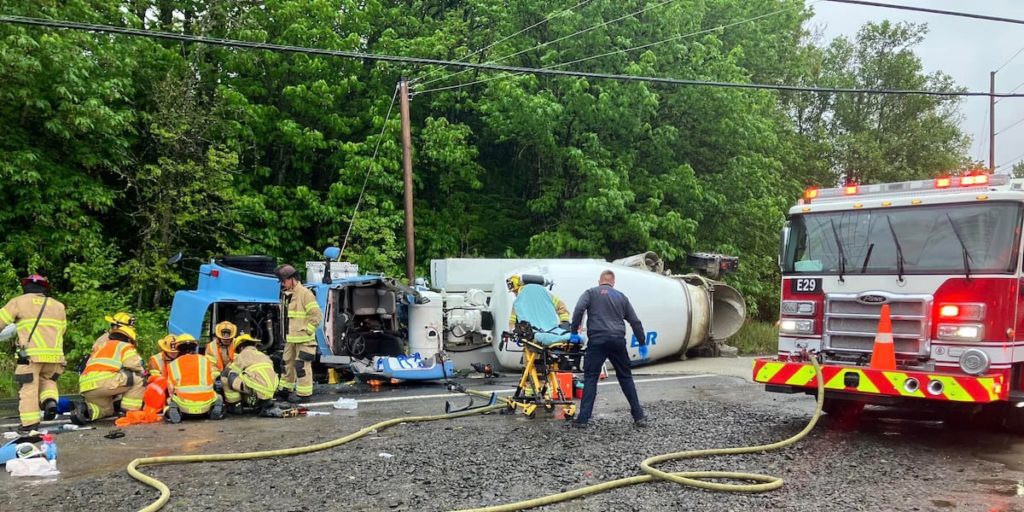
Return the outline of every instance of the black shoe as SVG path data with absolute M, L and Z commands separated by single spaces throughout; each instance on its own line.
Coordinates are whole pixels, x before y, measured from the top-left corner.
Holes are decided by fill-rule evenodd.
M 70 415 L 70 419 L 73 424 L 80 426 L 84 426 L 91 421 L 91 417 L 89 416 L 88 407 L 85 402 L 79 402 L 74 404 Z
M 31 425 L 23 425 L 18 427 L 17 432 L 20 435 L 28 435 L 33 431 L 37 431 L 40 425 L 39 422 Z
M 584 429 L 588 427 L 588 423 L 586 422 L 580 422 L 574 421 L 570 422 L 570 428 L 580 429 Z
M 175 407 L 169 407 L 164 413 L 164 420 L 169 423 L 176 424 L 180 423 L 182 420 L 182 416 L 179 408 Z
M 287 399 L 288 402 L 294 404 L 300 404 L 309 402 L 310 397 L 306 396 L 300 396 L 295 393 L 290 393 Z
M 48 399 L 43 402 L 42 410 L 43 408 L 43 414 L 42 419 L 46 421 L 54 420 L 57 416 L 57 401 L 52 399 Z
M 638 428 L 643 428 L 647 427 L 648 421 L 648 417 L 646 414 L 640 418 L 634 420 L 634 426 Z
M 209 418 L 212 420 L 222 420 L 226 417 L 226 412 L 224 404 L 222 400 L 219 397 L 214 404 L 209 412 Z
M 286 401 L 288 398 L 290 393 L 288 390 L 284 389 L 280 389 L 275 393 L 274 398 L 275 399 L 279 401 Z
M 227 404 L 227 413 L 234 415 L 241 415 L 245 413 L 244 408 L 241 403 L 236 403 L 232 404 Z

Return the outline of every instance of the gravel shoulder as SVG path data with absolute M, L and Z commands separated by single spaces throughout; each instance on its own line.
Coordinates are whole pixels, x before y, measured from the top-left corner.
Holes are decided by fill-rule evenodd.
M 768 396 L 758 387 L 732 379 L 717 377 L 657 391 L 649 385 L 640 388 L 652 419 L 648 429 L 634 429 L 616 387 L 602 387 L 595 423 L 588 430 L 567 429 L 564 422 L 540 415 L 535 419 L 495 414 L 432 423 L 400 425 L 337 448 L 303 456 L 234 463 L 211 463 L 143 468 L 145 472 L 164 481 L 173 491 L 167 510 L 184 511 L 220 509 L 301 511 L 310 510 L 447 510 L 505 503 L 549 494 L 639 473 L 639 462 L 651 455 L 680 450 L 770 443 L 797 433 L 809 418 L 810 399 Z M 750 510 L 975 510 L 1024 511 L 1024 498 L 1016 497 L 1023 473 L 977 456 L 978 445 L 964 439 L 988 434 L 951 432 L 936 422 L 909 422 L 869 416 L 858 428 L 841 428 L 824 419 L 808 438 L 795 446 L 776 452 L 674 462 L 664 465 L 667 470 L 724 470 L 780 475 L 786 482 L 780 491 L 758 494 L 713 493 L 660 482 L 623 488 L 543 509 L 571 511 Z M 437 414 L 441 401 L 370 405 L 357 411 L 332 411 L 332 416 L 279 420 L 238 418 L 178 426 L 160 424 L 133 428 L 125 439 L 110 441 L 102 438 L 103 430 L 60 435 L 62 452 L 92 461 L 94 470 L 73 472 L 54 481 L 17 481 L 0 474 L 0 510 L 139 509 L 158 497 L 155 491 L 136 482 L 124 472 L 124 464 L 134 456 L 169 453 L 226 452 L 276 448 L 330 440 L 386 418 L 409 414 Z

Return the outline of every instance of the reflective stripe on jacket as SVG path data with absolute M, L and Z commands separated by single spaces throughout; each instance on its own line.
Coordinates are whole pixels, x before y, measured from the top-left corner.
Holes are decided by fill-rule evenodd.
M 13 299 L 0 309 L 0 329 L 15 323 L 18 335 L 18 346 L 23 349 L 33 363 L 64 363 L 63 338 L 67 327 L 65 305 L 51 297 L 47 299 L 43 294 L 32 293 L 21 295 Z M 38 315 L 42 308 L 42 316 Z M 28 340 L 31 332 L 32 339 Z M 35 324 L 38 316 L 38 325 Z
M 206 357 L 198 354 L 184 354 L 167 364 L 168 391 L 171 396 L 172 401 L 178 405 L 183 413 L 192 414 L 205 414 L 216 401 L 217 395 L 213 388 L 214 379 L 212 365 Z
M 297 283 L 290 293 L 285 293 L 284 299 L 287 305 L 288 327 L 286 338 L 287 343 L 311 343 L 315 341 L 315 332 L 322 319 L 322 312 L 316 301 L 315 295 L 300 283 Z
M 254 392 L 259 399 L 268 399 L 272 398 L 279 384 L 278 376 L 274 370 L 271 359 L 256 348 L 251 346 L 243 349 L 229 365 L 229 370 L 239 374 L 243 384 Z
M 97 389 L 105 380 L 115 377 L 123 368 L 137 373 L 141 371 L 141 360 L 134 346 L 129 343 L 115 340 L 109 340 L 92 353 L 79 379 L 79 389 L 81 393 Z
M 227 364 L 227 347 L 221 347 L 219 343 L 215 338 L 205 345 L 205 354 L 213 367 L 214 375 L 216 377 L 220 375 L 224 370 Z

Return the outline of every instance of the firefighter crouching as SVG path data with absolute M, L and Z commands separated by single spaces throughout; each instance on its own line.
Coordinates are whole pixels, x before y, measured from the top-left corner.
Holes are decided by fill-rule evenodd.
M 185 416 L 207 415 L 212 419 L 218 420 L 223 419 L 225 414 L 223 400 L 214 389 L 215 380 L 213 374 L 213 367 L 208 358 L 197 353 L 198 343 L 195 338 L 187 334 L 177 336 L 177 350 L 180 355 L 167 365 L 167 384 L 170 403 L 164 412 L 164 420 L 171 423 L 180 423 Z
M 79 425 L 114 415 L 116 411 L 115 402 L 119 400 L 121 411 L 134 411 L 142 408 L 145 382 L 142 360 L 136 349 L 137 335 L 133 327 L 122 326 L 112 330 L 109 334 L 109 339 L 92 352 L 79 379 L 79 389 L 85 401 L 77 404 L 71 416 L 72 422 Z
M 16 365 L 14 379 L 19 386 L 19 410 L 20 424 L 19 431 L 26 432 L 38 427 L 41 419 L 51 420 L 56 417 L 58 394 L 57 380 L 64 368 L 63 337 L 66 327 L 65 305 L 50 296 L 50 283 L 43 275 L 34 274 L 20 281 L 24 294 L 13 299 L 0 309 L 0 330 L 12 323 L 17 329 Z
M 221 378 L 225 400 L 228 405 L 228 412 L 235 414 L 243 414 L 243 400 L 250 403 L 255 402 L 256 410 L 261 415 L 273 406 L 273 397 L 278 385 L 278 376 L 274 370 L 272 360 L 257 348 L 258 341 L 246 333 L 234 340 L 229 353 L 230 361 Z
M 100 346 L 109 340 L 109 336 L 111 332 L 119 327 L 126 326 L 134 328 L 136 323 L 136 318 L 131 314 L 124 312 L 118 312 L 111 316 L 105 316 L 104 320 L 110 324 L 110 328 L 95 340 L 91 351 L 95 351 Z
M 313 376 L 312 363 L 315 359 L 317 347 L 315 340 L 315 332 L 322 319 L 322 312 L 316 301 L 315 295 L 298 281 L 298 272 L 292 265 L 282 265 L 274 271 L 279 280 L 282 291 L 282 298 L 287 310 L 287 329 L 286 342 L 283 354 L 284 375 L 280 382 L 279 397 L 293 403 L 306 403 L 313 392 Z
M 153 355 L 149 358 L 147 368 L 150 376 L 149 380 L 152 381 L 157 378 L 166 376 L 166 369 L 168 364 L 178 356 L 177 345 L 177 341 L 174 335 L 168 335 L 158 341 L 159 353 Z

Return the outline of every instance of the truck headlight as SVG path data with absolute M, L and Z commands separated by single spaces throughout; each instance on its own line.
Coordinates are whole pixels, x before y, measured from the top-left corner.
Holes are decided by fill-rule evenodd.
M 814 334 L 814 320 L 806 319 L 782 319 L 779 324 L 780 332 L 790 334 Z
M 940 324 L 937 328 L 937 337 L 942 340 L 959 341 L 982 341 L 984 334 L 984 329 L 982 324 Z
M 784 300 L 781 305 L 781 313 L 784 315 L 809 316 L 814 315 L 815 311 L 815 302 L 811 301 L 806 301 Z
M 962 370 L 969 375 L 980 375 L 986 372 L 990 365 L 990 359 L 984 351 L 976 348 L 972 348 L 965 351 L 959 358 L 959 363 Z

